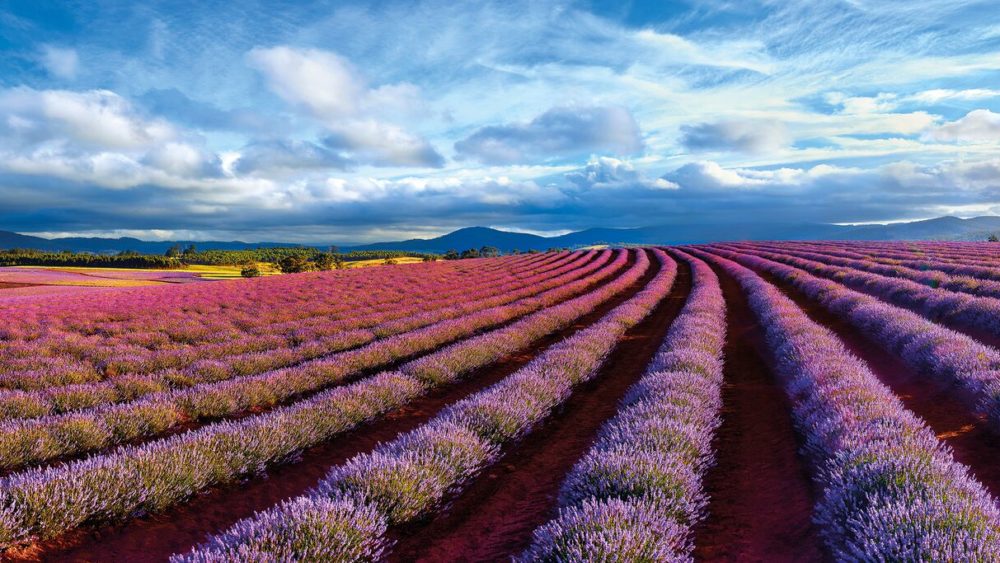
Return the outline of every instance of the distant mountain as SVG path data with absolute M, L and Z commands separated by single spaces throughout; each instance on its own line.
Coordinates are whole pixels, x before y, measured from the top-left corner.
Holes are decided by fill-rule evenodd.
M 535 249 L 542 250 L 553 247 L 576 247 L 600 244 L 691 244 L 730 240 L 818 240 L 829 239 L 852 240 L 984 240 L 993 232 L 1000 233 L 1000 217 L 990 216 L 968 219 L 946 217 L 914 222 L 883 225 L 841 225 L 810 223 L 722 223 L 672 224 L 627 229 L 595 228 L 552 237 L 502 231 L 483 227 L 466 228 L 435 238 L 388 242 L 352 247 L 361 250 L 380 250 L 393 249 L 423 252 L 443 253 L 450 249 L 459 250 L 493 245 L 503 251 Z
M 1000 216 L 984 216 L 967 219 L 945 217 L 905 223 L 846 226 L 812 223 L 706 223 L 672 224 L 623 229 L 596 228 L 550 237 L 504 231 L 485 227 L 463 228 L 439 237 L 340 247 L 343 251 L 360 250 L 397 250 L 434 253 L 492 246 L 506 252 L 513 250 L 543 250 L 554 247 L 578 247 L 599 244 L 688 244 L 732 240 L 814 240 L 829 239 L 852 240 L 984 240 L 992 233 L 1000 233 Z M 302 245 L 276 242 L 250 243 L 239 241 L 144 241 L 133 238 L 84 238 L 80 237 L 47 239 L 0 230 L 0 248 L 30 248 L 52 251 L 70 250 L 103 253 L 130 250 L 154 254 L 162 253 L 175 244 L 183 246 L 194 243 L 198 249 L 238 249 Z M 327 245 L 315 245 L 322 249 Z
M 418 252 L 443 253 L 450 249 L 459 250 L 489 246 L 496 247 L 503 251 L 537 249 L 543 250 L 555 246 L 564 246 L 560 243 L 553 243 L 554 239 L 523 233 L 517 233 L 482 227 L 470 227 L 457 230 L 442 236 L 430 239 L 411 239 L 403 241 L 377 243 L 343 248 L 343 250 L 398 250 Z

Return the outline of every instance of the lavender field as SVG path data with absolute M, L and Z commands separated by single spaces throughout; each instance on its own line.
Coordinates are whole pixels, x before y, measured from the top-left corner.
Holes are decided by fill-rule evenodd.
M 1000 244 L 947 242 L 741 242 L 672 247 L 584 250 L 303 273 L 252 279 L 103 288 L 99 291 L 0 293 L 0 558 L 35 561 L 425 561 L 1000 560 Z

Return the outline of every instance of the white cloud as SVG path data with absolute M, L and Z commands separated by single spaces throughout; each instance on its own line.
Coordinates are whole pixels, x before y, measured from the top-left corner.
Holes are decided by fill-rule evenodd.
M 986 109 L 978 109 L 970 112 L 958 120 L 944 124 L 928 133 L 927 137 L 934 140 L 965 142 L 1000 142 L 1000 115 Z
M 255 48 L 248 53 L 250 64 L 264 75 L 270 88 L 284 100 L 305 110 L 332 132 L 330 145 L 347 151 L 357 160 L 378 166 L 408 166 L 441 167 L 445 161 L 425 138 L 383 120 L 386 115 L 405 115 L 423 108 L 419 88 L 409 83 L 383 85 L 373 90 L 347 59 L 335 53 L 316 49 L 298 49 L 285 46 L 269 48 Z
M 785 124 L 779 121 L 743 120 L 727 120 L 714 123 L 706 123 L 681 126 L 682 137 L 680 142 L 691 151 L 734 151 L 754 154 L 758 154 L 782 148 L 790 143 L 791 137 Z
M 332 148 L 349 151 L 357 159 L 379 166 L 395 166 L 442 167 L 445 159 L 424 138 L 411 133 L 396 125 L 372 119 L 353 119 L 344 121 L 330 127 L 331 135 L 327 137 L 326 144 Z
M 957 90 L 953 89 L 932 89 L 916 93 L 906 97 L 906 99 L 921 103 L 934 104 L 951 100 L 968 101 L 986 99 L 996 97 L 1000 97 L 1000 90 L 983 88 Z
M 581 171 L 565 174 L 566 179 L 577 187 L 584 189 L 611 189 L 634 188 L 657 190 L 672 190 L 677 189 L 678 185 L 663 178 L 650 178 L 636 169 L 630 162 L 610 157 L 592 157 Z
M 461 155 L 473 158 L 487 164 L 511 164 L 529 162 L 541 162 L 555 158 L 576 157 L 590 153 L 599 152 L 621 155 L 634 154 L 643 148 L 642 136 L 638 125 L 629 111 L 621 107 L 554 107 L 525 123 L 515 123 L 482 127 L 467 137 L 455 143 L 455 149 Z
M 61 90 L 37 90 L 21 87 L 0 91 L 0 116 L 4 116 L 8 131 L 16 138 L 8 138 L 7 142 L 17 141 L 29 144 L 66 140 L 82 146 L 111 149 L 134 149 L 151 146 L 175 138 L 178 131 L 163 119 L 149 119 L 140 115 L 127 100 L 108 90 L 95 90 L 80 92 Z M 4 131 L 4 122 L 0 122 L 0 132 Z
M 802 186 L 822 177 L 837 174 L 855 174 L 857 169 L 848 169 L 827 165 L 818 165 L 807 169 L 786 167 L 770 170 L 765 170 L 746 168 L 726 168 L 713 161 L 699 161 L 687 164 L 665 175 L 664 178 L 677 184 L 683 189 L 702 190 L 759 189 L 780 186 Z
M 248 53 L 250 64 L 264 75 L 270 88 L 288 102 L 303 106 L 317 117 L 327 120 L 350 116 L 357 112 L 367 87 L 346 59 L 334 53 L 315 49 L 295 49 L 285 46 L 268 48 L 255 48 Z
M 76 50 L 69 48 L 62 48 L 49 45 L 44 45 L 40 57 L 41 62 L 49 74 L 57 78 L 67 80 L 71 80 L 76 78 L 78 72 L 79 60 Z

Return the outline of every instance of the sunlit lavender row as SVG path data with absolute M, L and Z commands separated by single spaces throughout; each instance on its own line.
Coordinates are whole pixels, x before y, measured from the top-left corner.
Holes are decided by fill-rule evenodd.
M 559 516 L 535 531 L 533 546 L 520 558 L 524 561 L 674 561 L 688 558 L 693 547 L 692 530 L 704 517 L 708 500 L 701 481 L 713 461 L 712 436 L 720 422 L 723 349 L 725 334 L 725 305 L 716 275 L 699 259 L 678 253 L 691 266 L 694 282 L 687 302 L 643 376 L 628 392 L 617 415 L 605 424 L 589 452 L 577 463 L 561 487 Z
M 828 330 L 812 322 L 791 300 L 751 271 L 725 258 L 696 251 L 699 256 L 717 263 L 739 281 L 765 331 L 777 370 L 792 402 L 797 425 L 805 440 L 804 450 L 814 461 L 813 479 L 821 493 L 815 509 L 815 518 L 833 556 L 839 560 L 924 560 L 983 561 L 1000 559 L 1000 514 L 995 501 L 937 439 L 932 431 L 897 399 L 886 386 Z

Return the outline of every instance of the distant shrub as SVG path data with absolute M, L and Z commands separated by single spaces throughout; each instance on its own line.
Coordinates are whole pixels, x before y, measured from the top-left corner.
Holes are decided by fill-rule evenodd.
M 308 260 L 306 256 L 293 254 L 281 258 L 277 263 L 278 268 L 280 269 L 282 273 L 298 273 L 308 271 L 313 269 L 314 263 Z
M 241 276 L 245 278 L 252 278 L 259 277 L 263 274 L 256 263 L 247 263 L 241 270 Z

